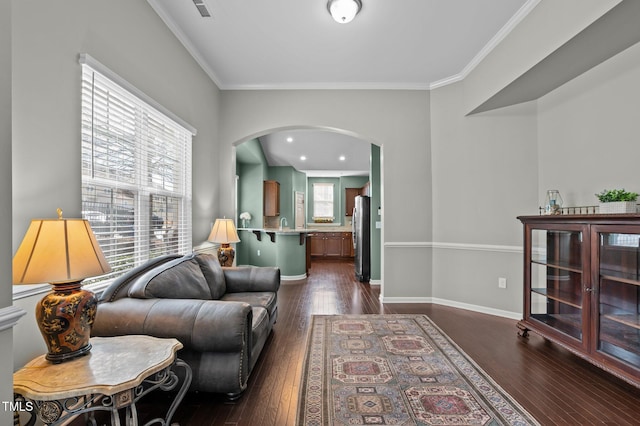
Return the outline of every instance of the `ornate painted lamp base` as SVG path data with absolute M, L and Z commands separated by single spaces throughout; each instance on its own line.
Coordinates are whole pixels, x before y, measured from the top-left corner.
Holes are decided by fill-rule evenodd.
M 228 244 L 223 243 L 218 249 L 218 258 L 221 266 L 232 266 L 234 261 L 235 253 L 234 249 Z
M 54 363 L 60 363 L 87 354 L 91 350 L 90 337 L 91 327 L 95 318 L 97 307 L 97 300 L 93 292 L 81 288 L 81 281 L 68 283 L 53 283 L 53 289 L 39 303 L 36 307 L 36 317 L 38 325 L 47 345 L 48 351 L 46 359 Z

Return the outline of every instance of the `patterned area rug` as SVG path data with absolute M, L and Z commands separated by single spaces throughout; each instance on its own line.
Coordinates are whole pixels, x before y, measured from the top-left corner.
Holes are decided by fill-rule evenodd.
M 298 409 L 298 425 L 311 426 L 338 425 L 538 425 L 534 418 L 521 407 L 484 372 L 447 336 L 426 315 L 329 315 L 325 316 L 313 316 L 308 342 Z

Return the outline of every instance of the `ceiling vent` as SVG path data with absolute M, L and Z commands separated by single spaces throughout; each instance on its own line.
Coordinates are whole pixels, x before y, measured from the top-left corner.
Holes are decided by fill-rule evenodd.
M 208 10 L 205 4 L 204 5 L 204 0 L 193 0 L 194 3 L 199 12 L 202 17 L 211 17 L 211 15 Z

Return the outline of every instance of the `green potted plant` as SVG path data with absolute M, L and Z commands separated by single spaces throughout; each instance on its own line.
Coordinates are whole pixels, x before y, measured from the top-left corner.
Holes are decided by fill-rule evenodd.
M 638 193 L 625 191 L 624 189 L 618 189 L 608 190 L 604 189 L 601 193 L 595 194 L 599 201 L 599 212 L 607 214 L 616 213 L 636 213 Z

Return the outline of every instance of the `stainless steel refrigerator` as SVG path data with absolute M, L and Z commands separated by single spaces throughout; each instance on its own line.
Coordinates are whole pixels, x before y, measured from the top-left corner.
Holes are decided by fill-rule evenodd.
M 356 196 L 352 219 L 352 226 L 355 261 L 355 275 L 358 280 L 362 282 L 369 281 L 370 277 L 370 198 L 366 196 Z

